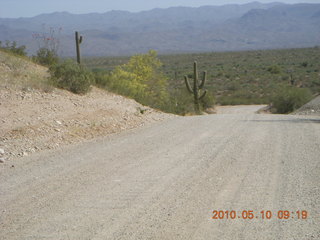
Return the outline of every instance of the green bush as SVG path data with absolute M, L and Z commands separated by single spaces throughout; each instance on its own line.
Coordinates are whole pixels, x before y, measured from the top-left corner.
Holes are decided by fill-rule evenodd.
M 214 107 L 215 103 L 215 99 L 213 94 L 212 93 L 208 91 L 206 95 L 203 99 L 200 100 L 200 102 L 202 109 L 205 109 L 203 110 Z
M 95 71 L 93 70 L 94 77 L 95 83 L 96 86 L 102 88 L 108 88 L 108 87 L 110 84 L 110 73 L 109 73 L 102 71 Z
M 37 63 L 46 66 L 50 66 L 54 65 L 58 63 L 59 59 L 55 51 L 47 48 L 41 48 L 37 51 L 37 55 L 35 56 L 33 56 L 33 60 Z
M 169 112 L 181 115 L 186 115 L 186 114 L 194 111 L 194 105 L 192 100 L 192 96 L 190 94 L 187 90 L 188 89 L 182 88 L 184 89 L 177 89 L 170 94 L 170 102 L 169 107 L 165 110 L 168 112 Z
M 94 80 L 94 77 L 92 73 L 84 67 L 76 63 L 71 60 L 67 60 L 59 64 L 51 66 L 49 70 L 51 75 L 51 82 L 57 87 L 68 90 L 74 93 L 79 94 L 83 94 L 87 93 L 90 89 L 90 87 Z
M 312 95 L 309 89 L 300 88 L 294 87 L 282 87 L 273 97 L 272 99 L 271 99 L 274 111 L 276 113 L 284 114 L 292 112 L 311 100 L 312 96 Z
M 131 57 L 128 63 L 117 67 L 111 72 L 110 77 L 104 80 L 110 89 L 120 94 L 130 97 L 143 104 L 153 107 L 162 109 L 168 104 L 169 100 L 167 89 L 167 78 L 162 74 L 161 69 L 162 63 L 158 60 L 156 51 L 151 50 L 146 54 L 138 55 Z M 98 79 L 98 81 L 102 81 L 104 79 Z
M 281 73 L 281 69 L 280 66 L 276 65 L 273 65 L 267 68 L 269 69 L 267 69 L 270 73 L 274 74 L 278 74 Z

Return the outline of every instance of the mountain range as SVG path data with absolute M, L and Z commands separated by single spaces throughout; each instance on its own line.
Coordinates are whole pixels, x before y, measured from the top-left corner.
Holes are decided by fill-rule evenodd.
M 164 9 L 156 9 L 134 13 L 123 11 L 112 11 L 104 13 L 74 14 L 66 12 L 59 12 L 44 14 L 29 18 L 0 18 L 0 41 L 15 41 L 20 45 L 26 45 L 30 54 L 34 54 L 38 48 L 53 40 L 55 44 L 59 43 L 59 54 L 63 56 L 75 56 L 74 32 L 78 30 L 83 37 L 83 42 L 81 46 L 82 55 L 91 56 L 106 56 L 129 55 L 145 52 L 152 48 L 161 53 L 201 52 L 287 48 L 311 47 L 320 44 L 320 4 L 284 4 L 279 2 L 264 4 L 256 2 L 246 4 L 240 5 L 231 4 L 220 6 L 205 6 L 197 8 L 187 7 L 175 7 Z

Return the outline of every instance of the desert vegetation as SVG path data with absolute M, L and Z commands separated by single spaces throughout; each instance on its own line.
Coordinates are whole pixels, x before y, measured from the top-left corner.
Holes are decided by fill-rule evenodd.
M 290 113 L 304 104 L 320 91 L 320 47 L 300 49 L 272 50 L 238 52 L 185 54 L 165 55 L 158 56 L 156 51 L 152 50 L 145 54 L 141 54 L 128 57 L 105 57 L 83 58 L 80 65 L 74 60 L 59 59 L 54 47 L 41 47 L 32 59 L 37 63 L 49 67 L 50 77 L 48 81 L 51 85 L 71 91 L 78 94 L 85 94 L 90 90 L 90 86 L 94 85 L 134 99 L 140 103 L 167 112 L 183 115 L 197 113 L 210 109 L 216 104 L 223 105 L 256 104 L 271 104 L 273 113 Z M 206 93 L 202 98 L 200 94 L 194 103 L 195 95 L 190 94 L 191 87 L 186 89 L 186 80 L 196 78 L 192 61 L 197 61 L 199 69 L 207 70 L 199 87 L 203 87 L 202 82 L 206 81 Z M 18 47 L 16 43 L 6 42 L 5 46 L 0 45 L 2 50 L 17 55 L 26 55 L 24 46 Z
M 162 61 L 158 57 L 156 51 L 151 50 L 146 54 L 142 54 L 133 56 L 125 63 L 117 65 L 111 70 L 109 70 L 98 68 L 91 68 L 95 74 L 95 83 L 99 86 L 120 94 L 130 97 L 141 103 L 163 111 L 182 115 L 198 113 L 208 108 L 213 107 L 214 103 L 213 94 L 208 93 L 207 96 L 198 96 L 196 102 L 194 102 L 194 97 L 187 92 L 191 90 L 191 88 L 175 88 L 173 81 L 169 82 L 169 77 L 164 74 Z M 190 73 L 187 77 L 194 78 L 194 73 Z M 201 82 L 200 86 L 202 89 L 203 85 Z
M 171 105 L 164 110 L 182 114 L 192 111 L 192 105 L 186 104 L 192 102 L 192 98 L 187 92 L 185 88 L 184 75 L 192 76 L 193 72 L 192 61 L 197 61 L 200 69 L 208 70 L 206 83 L 207 95 L 203 100 L 222 105 L 255 104 L 269 104 L 278 105 L 279 101 L 279 94 L 283 94 L 292 96 L 291 101 L 298 102 L 293 104 L 296 108 L 312 96 L 320 92 L 320 47 L 313 48 L 297 49 L 249 51 L 239 52 L 178 54 L 174 55 L 162 55 L 158 57 L 162 63 L 161 70 L 168 80 L 168 92 L 171 97 Z M 129 61 L 130 57 L 100 57 L 98 58 L 86 58 L 83 63 L 96 72 L 111 72 L 119 65 L 125 64 Z M 291 107 L 285 112 L 292 111 Z M 292 94 L 297 91 L 300 94 Z M 284 110 L 279 110 L 280 114 Z
M 60 88 L 65 89 L 77 94 L 83 94 L 87 93 L 90 89 L 90 87 L 94 81 L 93 73 L 81 65 L 76 63 L 70 59 L 64 61 L 57 64 L 52 65 L 49 69 L 50 75 L 51 75 L 50 80 L 53 85 Z
M 20 56 L 25 56 L 27 55 L 26 50 L 26 46 L 24 45 L 18 46 L 16 41 L 11 41 L 13 42 L 8 41 L 7 40 L 3 46 L 3 44 L 1 40 L 0 43 L 0 49 L 5 52 L 14 54 Z
M 59 58 L 57 54 L 54 50 L 51 50 L 47 48 L 41 48 L 36 52 L 38 53 L 34 56 L 32 58 L 34 62 L 44 66 L 48 66 L 49 67 L 54 65 L 58 63 L 59 62 Z
M 312 99 L 312 95 L 310 90 L 306 88 L 299 88 L 291 86 L 283 86 L 276 90 L 276 92 L 272 98 L 272 111 L 276 113 L 285 114 L 292 112 L 296 110 L 306 103 Z
M 125 64 L 117 66 L 115 69 L 110 72 L 96 72 L 96 84 L 101 87 L 105 88 L 120 94 L 130 97 L 143 104 L 162 109 L 167 105 L 168 105 L 169 97 L 167 90 L 167 78 L 162 74 L 161 69 L 162 64 L 157 57 L 157 52 L 151 50 L 146 54 L 136 55 L 130 58 L 129 62 Z

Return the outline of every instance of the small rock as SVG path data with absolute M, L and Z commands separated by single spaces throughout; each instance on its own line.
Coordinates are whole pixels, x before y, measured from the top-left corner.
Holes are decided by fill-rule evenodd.
M 4 154 L 5 153 L 4 149 L 0 148 L 0 154 Z
M 26 152 L 25 152 L 18 153 L 18 156 L 23 157 L 23 156 L 27 156 L 29 154 Z
M 5 163 L 5 159 L 4 158 L 0 158 L 0 163 Z
M 62 123 L 61 122 L 57 120 L 56 123 L 60 125 L 62 125 Z

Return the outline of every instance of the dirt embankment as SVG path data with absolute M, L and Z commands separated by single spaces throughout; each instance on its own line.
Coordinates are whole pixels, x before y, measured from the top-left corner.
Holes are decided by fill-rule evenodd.
M 0 148 L 5 151 L 4 158 L 7 159 L 25 156 L 30 154 L 30 153 L 46 149 L 53 149 L 63 145 L 74 143 L 141 126 L 147 123 L 156 121 L 171 117 L 171 115 L 145 107 L 130 99 L 95 88 L 88 94 L 84 96 L 75 95 L 66 91 L 55 89 L 52 93 L 47 93 L 37 90 L 31 90 L 19 91 L 8 88 L 0 90 L 0 117 L 1 121 L 0 130 Z
M 66 91 L 54 88 L 48 84 L 47 79 L 48 75 L 47 68 L 34 64 L 27 59 L 14 56 L 4 52 L 0 51 L 0 162 L 6 162 L 7 160 L 25 156 L 37 151 L 56 148 L 62 145 L 70 144 L 79 142 L 108 134 L 120 132 L 124 130 L 138 127 L 147 123 L 165 119 L 173 116 L 150 108 L 145 107 L 132 100 L 94 87 L 91 92 L 84 96 L 76 95 Z

